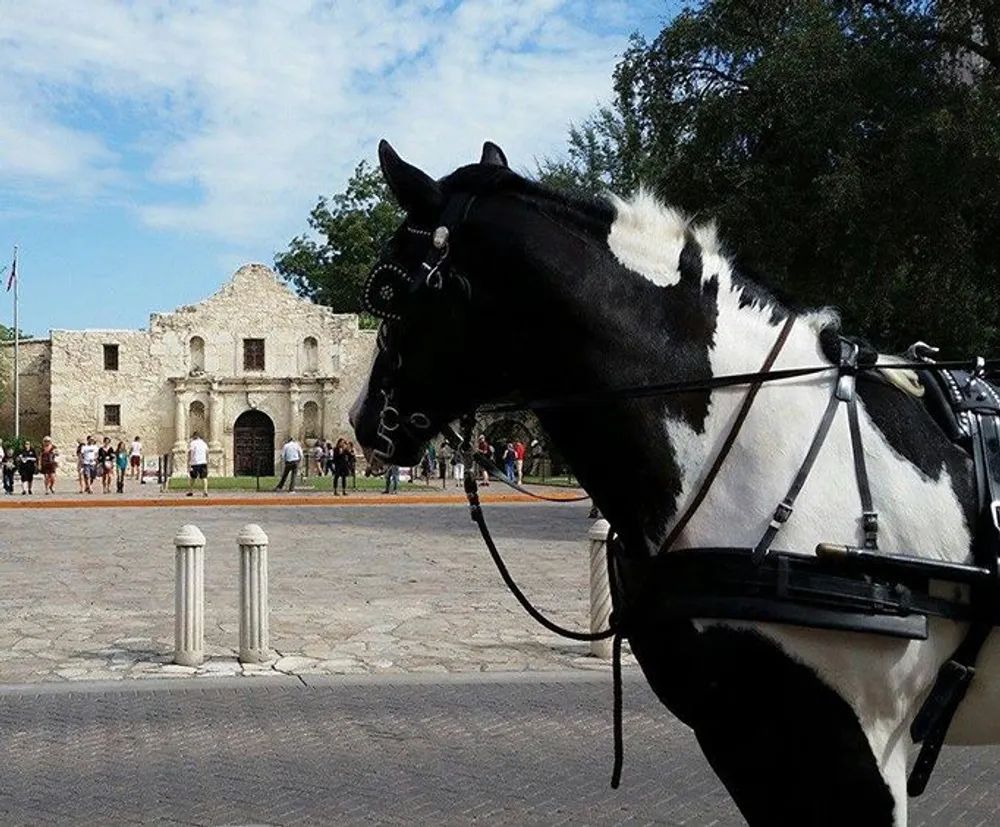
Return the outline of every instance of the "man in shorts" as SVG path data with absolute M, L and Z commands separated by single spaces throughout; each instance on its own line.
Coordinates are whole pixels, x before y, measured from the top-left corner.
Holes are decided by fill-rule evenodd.
M 129 462 L 130 466 L 132 479 L 140 479 L 143 484 L 145 479 L 141 479 L 142 473 L 141 465 L 142 457 L 142 444 L 139 436 L 136 435 L 131 445 Z
M 80 446 L 80 452 L 81 474 L 86 493 L 92 493 L 92 486 L 97 474 L 98 451 L 99 449 L 93 437 L 88 435 L 86 439 L 86 443 Z
M 203 440 L 198 432 L 194 432 L 189 445 L 189 465 L 190 469 L 188 497 L 193 496 L 194 481 L 199 478 L 202 482 L 203 497 L 208 497 L 208 484 L 207 480 L 208 474 L 208 459 L 209 451 L 207 443 Z

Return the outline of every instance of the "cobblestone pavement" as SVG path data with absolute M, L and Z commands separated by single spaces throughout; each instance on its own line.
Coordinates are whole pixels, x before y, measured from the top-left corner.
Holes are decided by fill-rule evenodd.
M 625 684 L 625 760 L 622 787 L 611 791 L 610 683 L 604 676 L 565 670 L 550 674 L 306 677 L 307 686 L 287 676 L 267 682 L 231 679 L 37 686 L 37 691 L 0 690 L 0 822 L 7 827 L 147 825 L 217 827 L 224 825 L 581 825 L 684 825 L 688 827 L 736 827 L 744 823 L 700 754 L 690 733 L 661 707 L 637 675 Z M 997 824 L 1000 748 L 981 750 L 946 749 L 928 793 L 913 804 L 910 823 L 916 827 L 973 827 Z
M 0 510 L 0 613 L 0 684 L 189 676 L 377 673 L 551 670 L 564 667 L 606 670 L 606 664 L 588 656 L 588 645 L 564 641 L 535 624 L 506 592 L 463 505 L 204 507 L 115 508 L 108 507 L 72 508 L 9 508 Z M 585 628 L 589 620 L 588 505 L 489 504 L 486 514 L 513 573 L 540 608 L 571 628 Z M 269 536 L 271 663 L 242 666 L 238 661 L 238 531 L 247 523 L 260 524 Z M 174 641 L 174 537 L 185 522 L 197 525 L 207 537 L 205 572 L 205 664 L 197 669 L 172 664 Z

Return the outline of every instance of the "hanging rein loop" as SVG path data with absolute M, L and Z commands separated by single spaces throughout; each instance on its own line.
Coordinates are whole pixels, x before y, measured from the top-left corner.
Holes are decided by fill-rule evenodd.
M 513 579 L 499 552 L 486 524 L 478 492 L 478 487 L 472 467 L 474 456 L 477 452 L 472 448 L 471 439 L 472 423 L 466 421 L 463 425 L 463 436 L 459 436 L 451 426 L 447 426 L 441 431 L 448 443 L 455 451 L 463 453 L 467 461 L 464 479 L 464 488 L 469 504 L 471 518 L 477 525 L 489 552 L 505 584 L 527 613 L 540 624 L 556 634 L 574 640 L 588 642 L 606 639 L 612 637 L 614 633 L 611 628 L 597 633 L 587 633 L 570 630 L 561 626 L 550 620 L 534 607 Z
M 463 418 L 461 436 L 448 424 L 442 430 L 442 434 L 452 449 L 463 454 L 465 461 L 464 489 L 469 503 L 471 519 L 475 522 L 498 572 L 511 593 L 530 616 L 546 629 L 562 637 L 583 642 L 592 642 L 612 638 L 613 714 L 614 761 L 610 786 L 616 790 L 620 785 L 623 762 L 623 726 L 622 722 L 623 700 L 621 661 L 622 640 L 628 633 L 620 619 L 618 601 L 617 574 L 614 561 L 617 543 L 613 530 L 609 528 L 606 544 L 606 563 L 612 607 L 608 628 L 599 632 L 587 633 L 570 630 L 550 620 L 531 603 L 514 580 L 500 554 L 486 524 L 478 493 L 478 487 L 472 467 L 475 462 L 487 468 L 494 464 L 472 447 L 474 417 Z

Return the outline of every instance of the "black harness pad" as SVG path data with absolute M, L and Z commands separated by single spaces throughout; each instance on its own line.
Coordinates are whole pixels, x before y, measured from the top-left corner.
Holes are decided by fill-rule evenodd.
M 975 432 L 974 416 L 1000 416 L 1000 391 L 986 380 L 967 371 L 929 369 L 918 372 L 921 383 L 925 390 L 924 400 L 928 410 L 940 426 L 951 439 L 971 453 L 971 441 Z

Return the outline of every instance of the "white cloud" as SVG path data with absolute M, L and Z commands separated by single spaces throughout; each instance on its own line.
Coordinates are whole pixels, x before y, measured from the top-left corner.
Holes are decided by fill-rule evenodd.
M 166 0 L 133 3 L 99 0 L 34 3 L 0 0 L 0 43 L 6 62 L 0 81 L 0 185 L 34 193 L 40 183 L 81 196 L 128 193 L 143 220 L 153 227 L 196 232 L 236 243 L 299 231 L 317 195 L 338 191 L 361 157 L 373 158 L 377 139 L 387 136 L 404 155 L 437 176 L 474 159 L 484 138 L 500 142 L 515 166 L 530 168 L 534 158 L 561 150 L 569 121 L 583 119 L 610 90 L 610 74 L 628 33 L 606 29 L 630 4 L 579 0 L 461 0 L 457 2 L 370 0 L 354 3 L 286 0 L 282 3 Z

